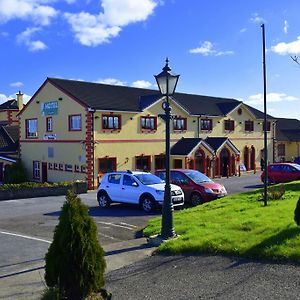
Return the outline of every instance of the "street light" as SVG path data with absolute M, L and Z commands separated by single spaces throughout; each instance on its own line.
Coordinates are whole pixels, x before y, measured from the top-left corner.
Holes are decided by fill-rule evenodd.
M 176 236 L 174 228 L 173 217 L 173 204 L 171 198 L 170 173 L 170 129 L 171 109 L 169 101 L 169 96 L 174 94 L 179 77 L 179 75 L 173 75 L 170 68 L 168 64 L 169 62 L 167 57 L 165 67 L 163 68 L 161 73 L 155 76 L 155 78 L 161 94 L 167 98 L 163 104 L 163 108 L 165 112 L 165 116 L 164 117 L 166 125 L 165 144 L 166 153 L 165 154 L 166 161 L 165 163 L 166 171 L 165 186 L 164 199 L 162 211 L 162 221 L 161 236 L 163 240 L 165 240 Z

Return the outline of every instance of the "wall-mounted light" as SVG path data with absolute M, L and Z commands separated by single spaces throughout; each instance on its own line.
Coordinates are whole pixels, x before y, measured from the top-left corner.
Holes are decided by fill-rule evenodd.
M 242 124 L 242 122 L 239 122 L 239 124 Z
M 41 103 L 39 102 L 41 101 L 36 101 L 37 104 Z
M 133 117 L 130 117 L 130 120 L 133 120 Z
M 197 120 L 193 120 L 193 123 L 197 122 L 195 121 Z
M 59 97 L 58 100 L 61 101 L 64 99 L 61 97 Z
M 256 124 L 260 125 L 262 123 L 259 122 Z

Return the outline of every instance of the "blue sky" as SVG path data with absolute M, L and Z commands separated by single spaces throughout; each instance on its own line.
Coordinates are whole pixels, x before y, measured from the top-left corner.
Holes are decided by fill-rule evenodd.
M 181 75 L 176 91 L 239 99 L 263 111 L 262 94 L 263 90 L 262 71 L 262 36 L 260 24 L 265 23 L 266 28 L 268 113 L 278 117 L 300 118 L 300 68 L 289 56 L 298 56 L 300 52 L 300 1 L 294 0 L 277 1 L 257 0 L 214 0 L 67 0 L 0 0 L 0 103 L 12 98 L 20 89 L 25 95 L 27 100 L 34 94 L 47 77 L 57 77 L 157 89 L 153 75 L 159 73 L 164 65 L 164 58 L 168 55 L 173 72 Z

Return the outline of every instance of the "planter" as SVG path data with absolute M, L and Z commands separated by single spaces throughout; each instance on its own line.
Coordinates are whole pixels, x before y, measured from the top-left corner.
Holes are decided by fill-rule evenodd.
M 0 200 L 20 199 L 25 198 L 45 197 L 49 196 L 53 196 L 66 195 L 68 190 L 72 190 L 76 193 L 79 194 L 86 193 L 87 191 L 87 184 L 84 182 L 74 182 L 74 184 L 69 186 L 59 187 L 41 187 L 24 189 L 4 190 L 0 190 Z

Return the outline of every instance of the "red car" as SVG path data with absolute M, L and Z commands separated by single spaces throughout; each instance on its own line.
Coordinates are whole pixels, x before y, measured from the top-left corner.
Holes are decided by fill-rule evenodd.
M 209 178 L 205 175 L 198 171 L 189 169 L 172 169 L 170 173 L 170 177 L 171 183 L 175 184 L 181 187 L 185 195 L 185 201 L 193 206 L 219 198 L 227 195 L 227 192 L 224 186 L 218 183 L 214 182 Z M 165 170 L 158 170 L 154 173 L 162 179 L 165 180 Z
M 279 183 L 288 182 L 296 180 L 300 180 L 300 165 L 295 163 L 273 163 L 275 164 L 270 164 L 268 167 L 268 183 Z M 262 182 L 264 182 L 265 176 L 265 172 L 262 172 L 261 177 Z

